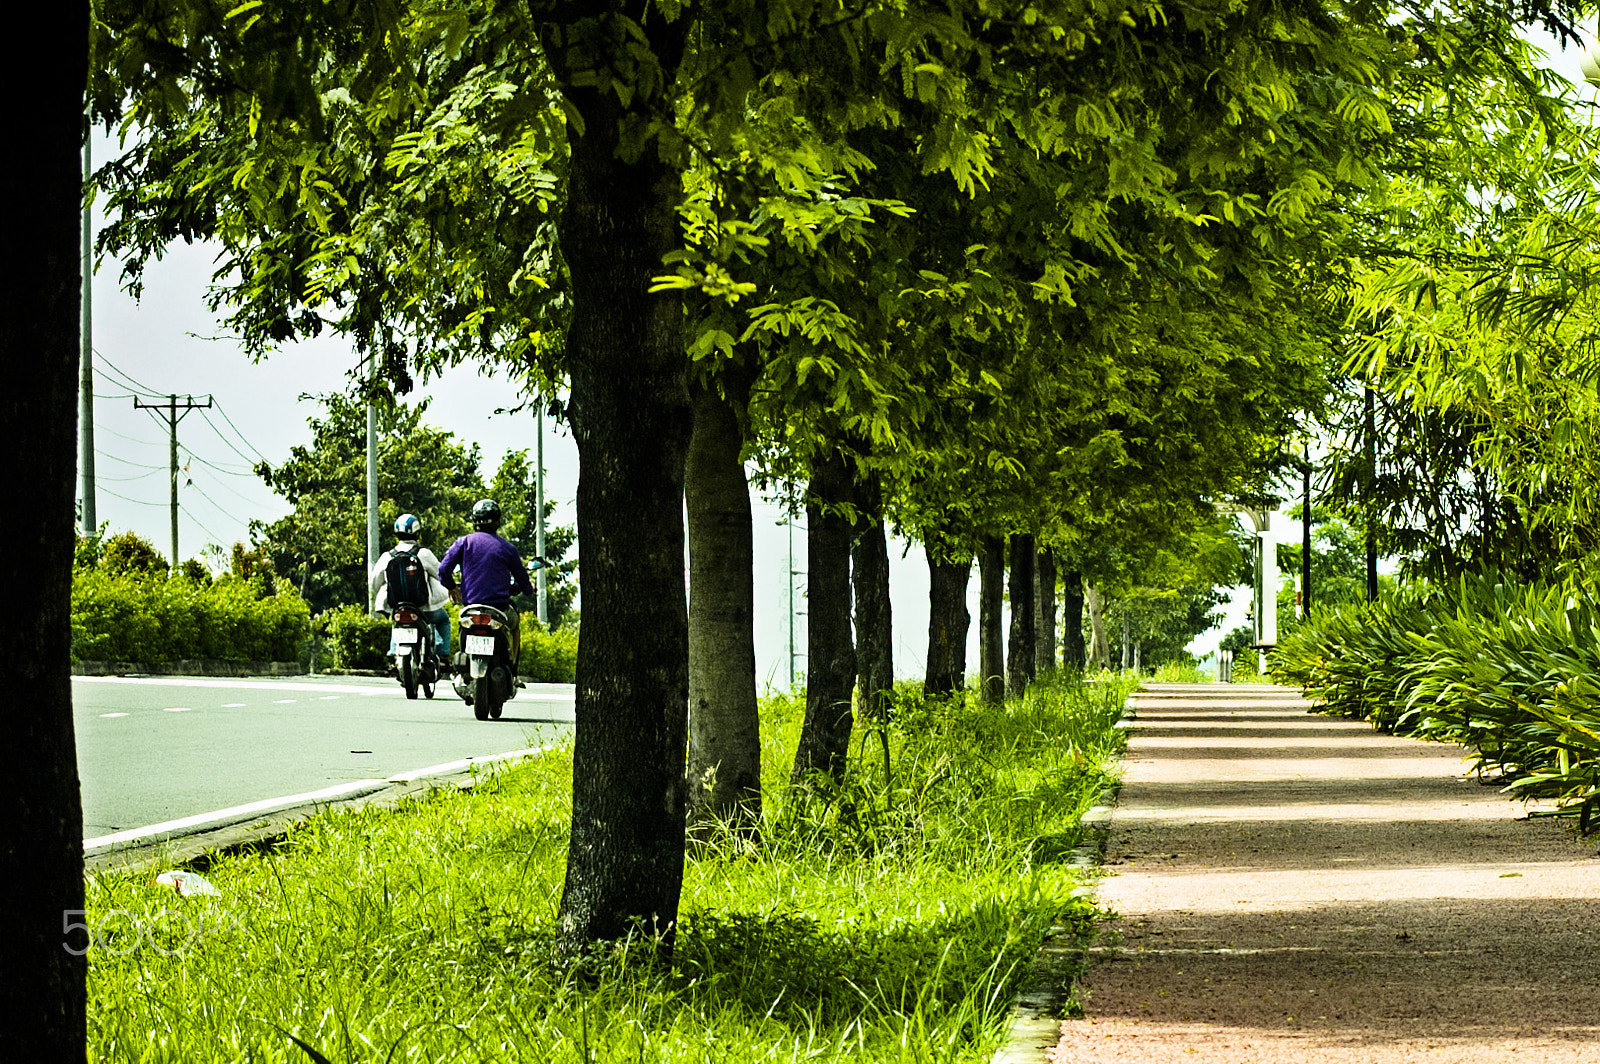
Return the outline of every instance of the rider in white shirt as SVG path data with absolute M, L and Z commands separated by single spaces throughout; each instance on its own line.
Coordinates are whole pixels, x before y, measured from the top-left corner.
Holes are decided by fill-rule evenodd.
M 419 538 L 424 526 L 418 517 L 403 513 L 394 524 L 397 541 L 395 547 L 381 555 L 371 572 L 369 582 L 373 612 L 388 614 L 387 568 L 395 552 L 408 552 L 416 555 L 427 575 L 429 596 L 421 614 L 435 633 L 436 651 L 442 666 L 449 667 L 451 628 L 449 613 L 444 607 L 449 603 L 449 593 L 439 581 L 439 560 L 429 549 L 420 545 Z M 388 654 L 392 659 L 397 652 L 392 631 Z

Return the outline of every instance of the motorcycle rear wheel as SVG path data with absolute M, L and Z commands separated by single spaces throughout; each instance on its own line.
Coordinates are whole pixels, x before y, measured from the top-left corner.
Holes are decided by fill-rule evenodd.
M 486 674 L 473 680 L 473 707 L 476 719 L 482 721 L 490 720 L 491 715 L 498 717 L 498 707 L 491 708 L 493 703 L 493 688 L 490 677 Z
M 408 651 L 400 656 L 397 663 L 399 668 L 400 678 L 408 699 L 413 699 L 417 698 L 418 679 L 414 655 Z

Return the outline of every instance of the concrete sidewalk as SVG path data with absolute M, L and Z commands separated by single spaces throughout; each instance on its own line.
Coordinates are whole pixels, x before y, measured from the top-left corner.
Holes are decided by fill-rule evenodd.
M 1466 771 L 1462 749 L 1379 735 L 1363 723 L 1309 714 L 1295 692 L 1269 685 L 1152 685 L 1136 697 L 1136 719 L 1098 897 L 1115 914 L 1083 982 L 1083 1018 L 1064 1021 L 1061 1043 L 1046 1054 L 1058 1064 L 1323 1062 L 1482 1062 L 1487 1060 L 1600 1064 L 1600 858 L 1561 821 L 1525 819 L 1525 809 Z

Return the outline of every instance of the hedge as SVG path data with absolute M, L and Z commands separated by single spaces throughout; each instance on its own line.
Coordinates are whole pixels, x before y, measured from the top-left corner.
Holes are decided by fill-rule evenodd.
M 1314 615 L 1280 643 L 1271 661 L 1277 678 L 1304 687 L 1328 711 L 1367 719 L 1380 729 L 1473 747 L 1479 769 L 1493 771 L 1518 797 L 1556 800 L 1561 811 L 1576 814 L 1585 830 L 1600 810 L 1600 613 L 1586 575 L 1529 584 L 1486 572 L 1465 575 L 1446 585 L 1418 582 L 1370 605 L 1348 606 Z
M 253 583 L 225 576 L 213 582 L 137 572 L 113 573 L 97 568 L 75 571 L 72 595 L 72 649 L 73 659 L 157 663 L 199 658 L 235 661 L 296 661 L 308 634 L 308 608 L 291 589 L 263 596 Z

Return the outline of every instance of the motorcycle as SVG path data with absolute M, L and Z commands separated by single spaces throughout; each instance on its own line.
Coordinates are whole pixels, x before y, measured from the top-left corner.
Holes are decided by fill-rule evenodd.
M 457 693 L 473 708 L 476 720 L 500 719 L 504 703 L 516 695 L 517 686 L 510 641 L 511 630 L 509 616 L 498 608 L 481 604 L 470 604 L 460 610 L 461 651 L 455 657 L 457 675 L 455 686 Z
M 394 609 L 392 616 L 393 635 L 396 648 L 395 670 L 408 699 L 416 699 L 419 687 L 428 699 L 432 699 L 439 673 L 437 655 L 433 646 L 433 629 L 417 609 L 408 604 L 402 604 Z

